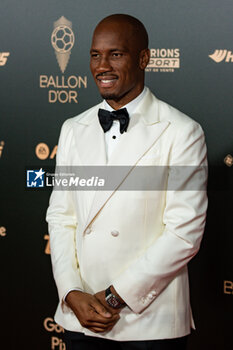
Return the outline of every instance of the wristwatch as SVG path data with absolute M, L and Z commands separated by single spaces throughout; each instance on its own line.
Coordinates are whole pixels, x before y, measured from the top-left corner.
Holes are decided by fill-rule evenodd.
M 105 299 L 106 301 L 111 307 L 116 309 L 121 307 L 125 305 L 125 304 L 122 303 L 119 298 L 112 293 L 110 287 L 105 290 Z

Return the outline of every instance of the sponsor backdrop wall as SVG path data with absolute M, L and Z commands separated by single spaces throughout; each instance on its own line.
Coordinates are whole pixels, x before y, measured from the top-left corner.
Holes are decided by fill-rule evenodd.
M 210 165 L 208 218 L 204 240 L 199 254 L 190 264 L 191 299 L 197 330 L 190 336 L 188 349 L 233 349 L 232 330 L 233 282 L 232 267 L 232 186 L 233 152 L 232 125 L 232 79 L 233 57 L 232 32 L 233 2 L 226 0 L 199 0 L 195 1 L 167 0 L 103 0 L 33 1 L 1 0 L 0 5 L 0 167 L 0 261 L 1 265 L 0 312 L 1 326 L 0 349 L 50 349 L 65 350 L 62 340 L 62 328 L 54 322 L 53 317 L 58 298 L 51 270 L 49 240 L 45 215 L 51 188 L 40 188 L 36 189 L 26 187 L 26 169 L 37 170 L 55 165 L 57 141 L 62 123 L 68 118 L 76 115 L 100 101 L 99 95 L 89 71 L 89 50 L 92 31 L 99 20 L 112 13 L 127 13 L 138 17 L 148 29 L 150 39 L 151 59 L 146 74 L 146 83 L 159 98 L 166 101 L 198 121 L 205 131 Z

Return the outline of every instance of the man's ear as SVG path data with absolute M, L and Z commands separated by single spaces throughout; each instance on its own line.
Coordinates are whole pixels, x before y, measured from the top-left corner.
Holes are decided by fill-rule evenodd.
M 140 52 L 140 56 L 139 60 L 140 58 L 139 64 L 141 69 L 144 70 L 148 64 L 150 59 L 150 51 L 149 49 L 145 49 Z

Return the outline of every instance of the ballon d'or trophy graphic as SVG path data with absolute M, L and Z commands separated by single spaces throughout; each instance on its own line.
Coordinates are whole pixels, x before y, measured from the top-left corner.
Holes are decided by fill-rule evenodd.
M 69 61 L 71 50 L 74 45 L 75 38 L 72 29 L 72 23 L 63 16 L 58 19 L 58 20 L 54 22 L 54 29 L 51 36 L 51 42 L 54 49 L 58 64 L 60 68 L 63 74 L 65 70 Z

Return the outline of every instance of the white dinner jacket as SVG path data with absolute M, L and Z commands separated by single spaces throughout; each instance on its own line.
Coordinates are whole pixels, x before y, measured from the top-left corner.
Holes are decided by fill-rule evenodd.
M 57 165 L 128 165 L 132 167 L 144 165 L 168 165 L 170 170 L 168 178 L 164 179 L 164 187 L 158 191 L 122 191 L 118 190 L 104 191 L 53 191 L 47 213 L 47 220 L 49 225 L 52 265 L 60 300 L 55 317 L 56 322 L 68 330 L 82 332 L 89 335 L 116 340 L 140 340 L 159 339 L 180 337 L 190 333 L 190 328 L 194 327 L 190 305 L 187 263 L 198 252 L 204 229 L 207 205 L 207 199 L 205 189 L 207 175 L 206 168 L 207 162 L 204 135 L 199 124 L 174 108 L 156 98 L 149 89 L 131 117 L 127 132 L 122 135 L 119 143 L 107 163 L 105 147 L 104 134 L 98 120 L 98 109 L 102 107 L 102 103 L 67 121 L 63 125 L 59 141 L 57 156 Z M 81 326 L 74 314 L 62 300 L 68 290 L 78 288 L 92 294 L 105 289 L 112 284 L 128 305 L 120 313 L 121 318 L 110 332 L 96 334 Z M 190 172 L 188 176 L 181 174 L 176 166 L 190 166 Z M 199 187 L 189 190 L 187 185 L 198 175 Z M 119 180 L 131 177 L 128 167 Z M 176 178 L 179 182 L 179 186 L 174 188 L 168 185 Z

